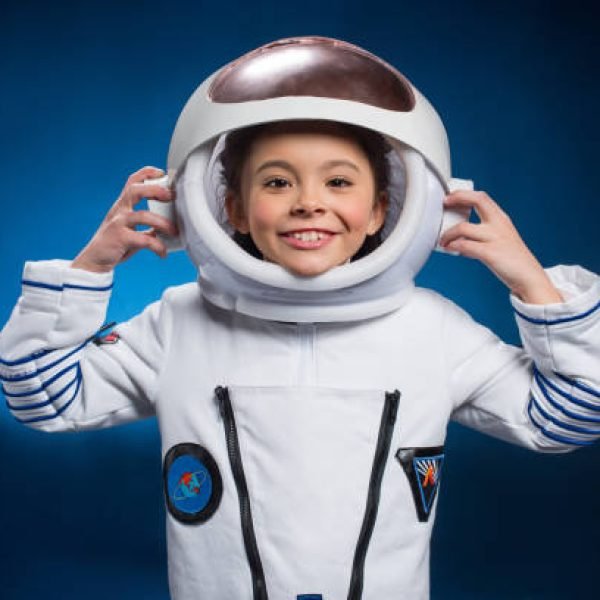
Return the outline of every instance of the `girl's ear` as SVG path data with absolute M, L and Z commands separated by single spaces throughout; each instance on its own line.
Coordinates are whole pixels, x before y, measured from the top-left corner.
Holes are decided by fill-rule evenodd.
M 248 223 L 244 213 L 242 200 L 232 191 L 228 191 L 225 197 L 225 207 L 229 222 L 236 231 L 245 234 L 249 233 Z
M 371 218 L 368 229 L 367 234 L 372 235 L 378 232 L 383 227 L 387 213 L 389 202 L 388 192 L 382 191 L 377 194 L 371 215 Z

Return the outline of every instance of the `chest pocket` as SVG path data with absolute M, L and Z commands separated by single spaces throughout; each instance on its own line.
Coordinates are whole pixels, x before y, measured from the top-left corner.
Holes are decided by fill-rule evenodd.
M 309 588 L 322 594 L 323 598 L 360 598 L 362 594 L 364 564 L 371 534 L 376 520 L 381 485 L 396 419 L 400 396 L 399 392 L 341 390 L 317 388 L 273 388 L 219 387 L 215 391 L 223 423 L 227 451 L 239 501 L 242 532 L 253 583 L 254 599 L 265 600 L 271 591 L 274 597 L 294 597 Z

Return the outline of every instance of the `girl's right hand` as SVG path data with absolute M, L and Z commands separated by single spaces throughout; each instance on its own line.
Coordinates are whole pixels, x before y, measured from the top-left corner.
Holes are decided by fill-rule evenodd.
M 94 236 L 72 263 L 71 267 L 99 273 L 109 272 L 118 264 L 124 261 L 142 248 L 147 248 L 164 258 L 167 253 L 166 244 L 155 234 L 160 233 L 172 236 L 177 235 L 177 227 L 172 221 L 146 210 L 135 211 L 134 207 L 145 197 L 169 203 L 174 197 L 173 191 L 156 184 L 143 184 L 144 179 L 163 177 L 164 171 L 154 167 L 144 167 L 129 177 L 119 197 L 108 213 Z M 137 225 L 144 225 L 151 228 L 143 231 L 136 230 Z

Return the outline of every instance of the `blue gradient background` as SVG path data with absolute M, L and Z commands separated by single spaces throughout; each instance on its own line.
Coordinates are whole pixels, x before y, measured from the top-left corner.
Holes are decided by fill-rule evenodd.
M 591 2 L 521 2 L 517 3 L 344 1 L 285 3 L 267 2 L 104 2 L 4 2 L 0 30 L 1 92 L 0 101 L 3 230 L 0 239 L 1 274 L 0 321 L 5 321 L 18 294 L 23 260 L 73 256 L 90 237 L 130 172 L 146 164 L 163 165 L 172 129 L 183 104 L 201 80 L 224 63 L 265 42 L 292 35 L 316 34 L 342 38 L 366 47 L 401 69 L 438 108 L 450 135 L 455 176 L 471 178 L 505 207 L 542 264 L 577 263 L 600 272 L 600 245 L 598 241 L 597 158 L 599 153 L 597 16 Z M 155 420 L 86 434 L 43 434 L 18 426 L 3 405 L 0 409 L 0 597 L 5 599 L 168 598 L 159 437 Z M 600 556 L 599 447 L 564 456 L 540 456 L 451 425 L 443 484 L 432 548 L 432 598 L 556 599 L 592 597 Z M 452 298 L 509 342 L 519 340 L 505 290 L 483 266 L 466 259 L 435 255 L 419 280 Z M 172 256 L 164 263 L 149 253 L 119 267 L 109 319 L 124 320 L 158 297 L 164 287 L 193 279 L 195 273 L 184 255 Z

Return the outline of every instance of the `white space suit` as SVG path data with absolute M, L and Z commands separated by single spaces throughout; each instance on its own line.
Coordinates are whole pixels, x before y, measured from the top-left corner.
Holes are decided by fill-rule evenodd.
M 430 291 L 414 288 L 401 308 L 377 317 L 345 323 L 293 323 L 254 318 L 218 307 L 205 300 L 197 283 L 168 290 L 158 302 L 107 337 L 93 337 L 103 322 L 112 278 L 72 269 L 63 260 L 26 264 L 22 296 L 0 338 L 1 374 L 7 402 L 16 418 L 33 427 L 49 431 L 78 430 L 107 426 L 157 414 L 162 438 L 171 590 L 173 599 L 329 598 L 427 598 L 429 543 L 442 464 L 446 426 L 450 418 L 506 440 L 545 452 L 560 452 L 591 443 L 600 435 L 600 282 L 596 276 L 578 267 L 556 267 L 549 274 L 568 301 L 550 306 L 525 305 L 512 297 L 525 350 L 507 346 L 450 302 Z
M 110 335 L 95 335 L 104 322 L 113 277 L 73 269 L 62 260 L 26 264 L 22 295 L 0 337 L 0 376 L 9 409 L 24 424 L 47 431 L 86 430 L 157 414 L 161 432 L 171 595 L 176 600 L 252 600 L 427 599 L 429 543 L 442 468 L 447 423 L 451 418 L 497 437 L 544 452 L 561 452 L 592 443 L 600 434 L 600 281 L 595 275 L 577 267 L 557 267 L 549 273 L 566 302 L 545 306 L 526 305 L 512 297 L 524 349 L 507 346 L 450 302 L 432 292 L 414 287 L 413 277 L 431 252 L 441 228 L 443 195 L 452 185 L 446 139 L 441 122 L 427 101 L 396 71 L 368 53 L 339 41 L 305 38 L 265 46 L 202 85 L 184 109 L 174 136 L 168 163 L 177 179 L 177 216 L 188 253 L 200 269 L 200 282 L 165 291 L 163 298 Z M 221 133 L 252 123 L 309 117 L 355 123 L 386 135 L 394 148 L 390 201 L 398 219 L 387 219 L 386 241 L 368 256 L 314 278 L 297 278 L 278 267 L 243 254 L 219 220 L 218 193 L 207 192 L 206 170 Z M 299 101 L 294 89 L 298 67 L 308 96 Z M 379 103 L 382 77 L 389 82 L 386 106 Z M 274 56 L 279 75 L 261 62 Z M 271 98 L 265 98 L 264 74 L 268 76 Z

